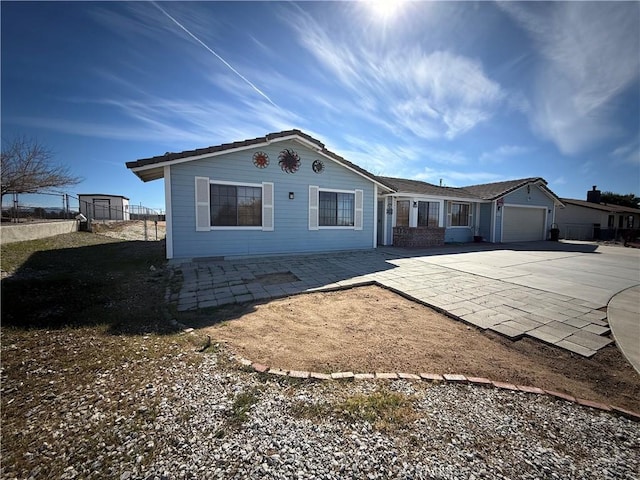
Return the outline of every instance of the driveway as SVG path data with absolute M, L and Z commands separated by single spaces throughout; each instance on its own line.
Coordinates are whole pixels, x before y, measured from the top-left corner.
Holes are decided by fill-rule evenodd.
M 180 293 L 168 294 L 168 299 L 176 303 L 179 311 L 243 302 L 266 300 L 303 292 L 332 289 L 374 282 L 480 328 L 489 329 L 512 339 L 528 336 L 587 357 L 594 355 L 601 348 L 612 343 L 606 310 L 609 300 L 617 293 L 640 283 L 640 250 L 578 242 L 531 242 L 505 245 L 467 245 L 419 250 L 412 249 L 384 248 L 368 251 L 227 260 L 203 259 L 183 263 L 173 262 L 175 274 L 183 276 Z

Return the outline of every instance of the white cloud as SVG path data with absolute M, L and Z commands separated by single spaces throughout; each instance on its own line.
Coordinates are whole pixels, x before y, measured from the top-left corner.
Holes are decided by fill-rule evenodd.
M 508 158 L 525 154 L 531 151 L 531 149 L 527 147 L 520 146 L 514 145 L 503 145 L 490 152 L 485 152 L 480 155 L 479 159 L 480 163 L 484 164 L 489 163 L 500 163 Z
M 441 169 L 436 169 L 425 167 L 421 171 L 414 173 L 410 178 L 438 185 L 442 178 L 443 186 L 454 187 L 461 187 L 470 185 L 500 181 L 507 179 L 502 175 L 489 172 L 475 171 L 460 171 Z
M 371 119 L 385 117 L 421 138 L 428 139 L 444 138 L 454 139 L 491 118 L 503 103 L 507 95 L 500 85 L 486 75 L 480 62 L 448 51 L 439 50 L 428 53 L 415 48 L 389 49 L 385 50 L 348 38 L 341 39 L 336 35 L 330 35 L 307 13 L 299 9 L 293 14 L 295 21 L 290 22 L 296 30 L 300 42 L 317 60 L 327 72 L 327 78 L 335 79 L 357 99 L 361 99 L 367 107 L 363 112 Z
M 76 120 L 40 117 L 13 117 L 10 122 L 22 125 L 47 128 L 55 131 L 76 135 L 123 140 L 144 140 L 167 146 L 173 150 L 186 149 L 213 145 L 233 139 L 244 139 L 263 135 L 267 132 L 290 129 L 298 125 L 300 120 L 294 113 L 273 106 L 265 102 L 257 103 L 248 98 L 238 107 L 214 101 L 168 99 L 148 95 L 134 99 L 117 99 L 109 98 L 94 100 L 85 98 L 84 103 L 94 103 L 97 109 L 104 109 L 109 119 L 120 118 L 119 123 L 113 120 L 109 123 L 97 121 Z M 219 122 L 221 117 L 228 121 Z M 77 98 L 72 101 L 81 101 Z
M 638 54 L 640 5 L 634 2 L 553 2 L 542 5 L 536 2 L 529 3 L 505 2 L 499 5 L 528 31 L 537 46 L 541 60 L 536 73 L 534 92 L 530 107 L 530 118 L 534 129 L 542 136 L 554 142 L 564 154 L 575 154 L 583 151 L 589 147 L 620 134 L 621 130 L 612 113 L 612 101 L 637 81 L 640 73 L 640 58 Z
M 640 166 L 640 141 L 634 139 L 634 141 L 618 147 L 611 152 L 611 156 L 617 160 L 636 166 Z
M 567 182 L 563 175 L 550 182 L 550 183 L 554 185 L 563 185 L 567 184 Z

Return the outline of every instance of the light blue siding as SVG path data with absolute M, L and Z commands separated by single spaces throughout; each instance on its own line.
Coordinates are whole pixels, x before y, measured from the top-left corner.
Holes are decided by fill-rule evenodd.
M 183 163 L 171 166 L 171 187 L 174 258 L 213 256 L 234 256 L 314 252 L 373 248 L 374 216 L 374 184 L 369 180 L 295 142 L 279 142 L 271 145 Z M 250 230 L 219 230 L 196 232 L 195 223 L 195 176 L 207 177 L 212 180 L 246 183 L 272 182 L 274 186 L 274 231 Z M 315 185 L 321 189 L 354 190 L 364 190 L 363 230 L 345 229 L 331 229 L 309 230 L 309 185 Z M 278 153 L 286 148 L 293 149 L 300 155 L 301 162 L 299 170 L 292 174 L 285 173 L 278 164 Z M 269 166 L 263 169 L 256 168 L 251 161 L 253 153 L 260 150 L 266 152 L 270 161 Z M 326 165 L 324 171 L 319 174 L 312 172 L 312 162 L 318 158 Z M 289 192 L 293 192 L 295 199 L 289 200 Z
M 470 203 L 472 217 L 470 221 L 470 226 L 466 227 L 449 227 L 449 203 L 457 203 L 456 201 L 448 200 L 444 202 L 443 220 L 445 227 L 445 237 L 444 239 L 445 243 L 463 243 L 472 242 L 474 233 L 473 225 L 475 223 L 476 203 Z M 462 202 L 466 204 L 470 202 Z
M 445 231 L 445 243 L 465 243 L 473 241 L 473 233 L 471 228 L 459 227 L 454 228 L 448 227 Z
M 547 194 L 537 186 L 531 184 L 529 193 L 527 190 L 527 186 L 521 187 L 521 188 L 510 193 L 504 197 L 504 203 L 508 205 L 537 206 L 544 206 L 553 213 L 551 213 L 546 215 L 547 222 L 545 230 L 548 233 L 551 227 L 553 220 L 554 200 Z M 501 238 L 501 232 L 497 232 L 496 239 Z M 498 224 L 501 222 L 495 222 Z

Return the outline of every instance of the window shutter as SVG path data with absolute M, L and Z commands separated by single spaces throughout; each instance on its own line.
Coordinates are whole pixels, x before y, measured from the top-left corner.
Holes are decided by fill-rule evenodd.
M 450 201 L 446 201 L 447 207 L 447 227 L 451 227 L 452 211 L 452 204 Z
M 354 226 L 355 230 L 363 230 L 363 190 L 355 190 L 355 207 Z
M 319 187 L 310 185 L 309 188 L 309 230 L 318 230 L 318 221 Z
M 274 231 L 274 184 L 269 182 L 262 182 L 262 231 Z
M 474 227 L 474 223 L 473 220 L 474 216 L 473 212 L 475 204 L 469 204 L 469 216 L 468 223 L 469 227 Z
M 208 177 L 195 177 L 195 209 L 196 231 L 210 231 L 211 227 L 210 204 L 210 185 Z

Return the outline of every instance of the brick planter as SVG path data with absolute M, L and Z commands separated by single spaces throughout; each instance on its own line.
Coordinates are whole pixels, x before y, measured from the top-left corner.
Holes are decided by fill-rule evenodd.
M 445 229 L 437 227 L 393 227 L 393 245 L 399 247 L 421 247 L 440 246 L 444 245 L 445 233 Z

